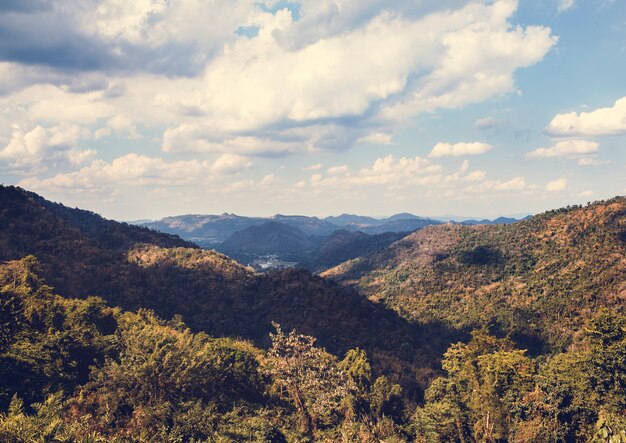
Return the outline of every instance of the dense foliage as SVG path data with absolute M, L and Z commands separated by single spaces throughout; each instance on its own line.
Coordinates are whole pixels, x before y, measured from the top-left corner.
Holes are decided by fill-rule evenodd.
M 609 201 L 551 211 L 514 224 L 466 227 L 451 225 L 429 227 L 408 236 L 381 252 L 345 263 L 323 274 L 349 286 L 356 286 L 372 300 L 380 301 L 411 321 L 425 323 L 437 321 L 452 327 L 469 330 L 490 324 L 499 334 L 509 334 L 534 353 L 563 349 L 582 337 L 582 328 L 592 313 L 604 306 L 625 313 L 623 301 L 626 291 L 626 198 L 619 197 Z
M 101 219 L 97 215 L 52 204 L 17 188 L 0 189 L 0 442 L 222 442 L 239 441 L 262 442 L 626 442 L 626 314 L 622 302 L 626 288 L 626 202 L 624 198 L 551 212 L 508 226 L 437 226 L 409 236 L 382 252 L 344 265 L 331 273 L 344 283 L 359 285 L 373 300 L 300 270 L 258 274 L 220 254 L 191 247 L 175 238 Z
M 411 396 L 417 399 L 433 375 L 439 357 L 456 336 L 438 328 L 427 329 L 410 324 L 391 310 L 304 271 L 291 269 L 261 275 L 216 252 L 190 247 L 179 239 L 142 228 L 133 227 L 106 220 L 94 214 L 48 202 L 36 195 L 15 187 L 0 187 L 0 260 L 15 260 L 30 254 L 36 256 L 41 266 L 41 276 L 59 292 L 68 297 L 83 299 L 93 295 L 100 296 L 110 304 L 128 310 L 147 308 L 166 320 L 180 314 L 191 330 L 221 337 L 237 337 L 250 340 L 257 346 L 268 347 L 272 321 L 278 322 L 287 330 L 293 329 L 316 338 L 330 352 L 339 357 L 352 348 L 359 347 L 367 352 L 375 368 L 403 385 Z M 122 240 L 111 241 L 109 232 L 118 233 Z
M 203 333 L 192 333 L 179 317 L 165 322 L 146 309 L 133 313 L 107 307 L 101 299 L 69 300 L 54 294 L 37 275 L 37 260 L 30 256 L 0 266 L 0 287 L 2 338 L 0 353 L 0 441 L 22 442 L 39 441 L 224 441 L 284 442 L 289 441 L 336 441 L 345 437 L 350 441 L 370 441 L 387 436 L 402 435 L 399 407 L 401 388 L 381 376 L 372 384 L 372 371 L 364 351 L 354 348 L 341 360 L 316 346 L 312 337 L 290 333 L 285 335 L 277 324 L 269 351 L 265 352 L 244 341 L 211 337 Z

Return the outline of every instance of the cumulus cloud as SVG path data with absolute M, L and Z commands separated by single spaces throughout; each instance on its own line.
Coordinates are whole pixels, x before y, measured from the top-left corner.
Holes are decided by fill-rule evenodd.
M 25 173 L 38 173 L 43 172 L 53 167 L 60 167 L 78 165 L 92 159 L 96 155 L 96 151 L 91 149 L 80 149 L 81 138 L 88 137 L 89 133 L 77 125 L 63 124 L 46 128 L 38 125 L 29 130 L 17 125 L 12 125 L 12 131 L 10 139 L 7 145 L 0 149 L 0 168 L 4 164 L 5 169 Z
M 555 143 L 552 147 L 546 148 L 539 148 L 526 154 L 526 157 L 533 158 L 565 157 L 578 157 L 582 155 L 586 155 L 598 152 L 600 144 L 596 142 L 585 140 L 565 140 Z
M 123 2 L 112 0 L 42 2 L 43 8 L 26 8 L 17 14 L 0 14 L 0 24 L 9 36 L 0 45 L 0 57 L 20 66 L 39 64 L 59 78 L 46 85 L 35 84 L 8 100 L 32 121 L 63 121 L 92 125 L 102 121 L 110 122 L 97 129 L 99 136 L 135 137 L 132 127 L 163 132 L 162 147 L 166 152 L 229 152 L 244 155 L 281 155 L 317 149 L 348 149 L 357 143 L 388 144 L 393 140 L 387 128 L 398 120 L 440 108 L 455 108 L 500 94 L 515 91 L 514 71 L 541 61 L 556 41 L 549 28 L 513 26 L 510 21 L 518 5 L 515 0 L 478 1 L 446 0 L 428 5 L 410 2 L 305 0 L 287 6 L 274 3 L 265 6 L 243 0 L 207 3 L 199 0 Z M 256 36 L 237 35 L 236 30 L 244 25 L 259 28 Z M 15 88 L 23 88 L 13 67 L 7 74 Z M 114 119 L 118 119 L 126 133 L 117 134 Z
M 561 178 L 556 180 L 548 182 L 545 187 L 546 191 L 551 192 L 559 192 L 564 190 L 567 189 L 568 185 L 568 180 L 564 178 Z
M 114 159 L 110 162 L 98 159 L 93 161 L 88 165 L 76 171 L 67 173 L 59 173 L 49 178 L 41 179 L 34 177 L 22 180 L 19 185 L 35 190 L 65 190 L 71 192 L 87 192 L 108 193 L 120 186 L 147 186 L 152 187 L 175 186 L 189 186 L 198 187 L 208 182 L 217 175 L 226 174 L 233 174 L 251 166 L 251 162 L 242 157 L 225 153 L 214 162 L 194 160 L 184 161 L 167 161 L 158 157 L 152 157 L 132 153 Z
M 574 112 L 556 115 L 550 123 L 547 129 L 547 133 L 554 136 L 594 136 L 626 134 L 626 97 L 617 100 L 612 107 L 599 108 L 590 112 L 584 112 L 578 113 Z
M 427 157 L 432 158 L 447 156 L 455 156 L 476 155 L 485 153 L 492 149 L 492 145 L 478 142 L 468 143 L 459 143 L 453 144 L 440 142 L 435 145 Z
M 220 156 L 210 167 L 211 171 L 218 173 L 234 173 L 239 172 L 252 166 L 252 162 L 247 158 L 239 155 L 226 153 Z
M 350 171 L 347 165 L 342 165 L 340 166 L 331 167 L 327 169 L 327 173 L 330 175 L 339 175 L 346 174 Z

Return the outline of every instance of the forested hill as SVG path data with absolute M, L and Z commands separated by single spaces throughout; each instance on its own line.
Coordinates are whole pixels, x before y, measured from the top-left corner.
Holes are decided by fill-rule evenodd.
M 112 305 L 131 310 L 147 307 L 168 320 L 178 313 L 194 331 L 204 331 L 217 336 L 241 337 L 266 347 L 272 321 L 278 322 L 287 330 L 295 329 L 318 339 L 320 344 L 338 355 L 350 348 L 359 347 L 370 352 L 375 369 L 391 373 L 414 393 L 429 380 L 440 356 L 456 333 L 440 330 L 437 325 L 427 328 L 410 324 L 391 310 L 362 298 L 356 293 L 303 271 L 289 270 L 266 274 L 258 274 L 221 254 L 196 248 L 175 237 L 106 220 L 94 214 L 57 205 L 18 188 L 4 187 L 0 189 L 0 261 L 13 260 L 32 254 L 39 260 L 42 277 L 59 292 L 69 297 L 82 298 L 92 295 L 101 296 Z
M 356 287 L 372 300 L 379 301 L 395 310 L 406 319 L 421 322 L 438 321 L 468 329 L 489 325 L 502 332 L 511 334 L 527 346 L 539 350 L 544 342 L 556 346 L 565 346 L 578 336 L 585 321 L 602 306 L 622 312 L 626 310 L 626 197 L 617 198 L 584 206 L 576 206 L 547 212 L 517 223 L 506 225 L 464 227 L 456 225 L 431 226 L 408 236 L 380 252 L 344 263 L 322 274 L 345 285 Z

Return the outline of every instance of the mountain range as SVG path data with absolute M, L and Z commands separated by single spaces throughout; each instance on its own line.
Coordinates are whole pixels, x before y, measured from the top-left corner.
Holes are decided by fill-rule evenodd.
M 225 213 L 221 215 L 191 215 L 168 217 L 158 221 L 137 223 L 141 226 L 175 235 L 206 248 L 215 249 L 246 264 L 255 265 L 260 258 L 271 256 L 288 266 L 294 265 L 312 270 L 323 270 L 326 265 L 333 266 L 342 262 L 385 247 L 405 235 L 428 226 L 443 223 L 438 220 L 416 216 L 408 213 L 400 213 L 387 218 L 377 218 L 348 214 L 324 218 L 278 214 L 270 218 L 248 217 Z M 495 220 L 465 220 L 461 224 L 489 224 L 512 223 L 516 219 L 501 217 Z M 343 244 L 348 241 L 348 237 L 358 241 L 353 243 L 352 247 Z M 333 252 L 333 246 L 341 249 Z M 348 236 L 347 232 L 355 234 Z
M 415 442 L 438 441 L 591 441 L 624 433 L 626 332 L 626 197 L 550 211 L 516 223 L 487 225 L 434 224 L 410 233 L 369 234 L 345 229 L 334 231 L 315 246 L 301 228 L 275 220 L 242 229 L 238 249 L 259 238 L 285 245 L 285 249 L 311 249 L 304 256 L 321 275 L 295 269 L 258 273 L 221 253 L 201 248 L 174 235 L 109 220 L 91 212 L 65 206 L 19 188 L 1 186 L 0 199 L 0 412 L 0 441 L 60 440 L 64 441 L 144 441 L 148 437 L 162 441 L 381 441 Z M 368 220 L 344 218 L 344 223 L 364 223 Z M 385 223 L 408 220 L 404 214 Z

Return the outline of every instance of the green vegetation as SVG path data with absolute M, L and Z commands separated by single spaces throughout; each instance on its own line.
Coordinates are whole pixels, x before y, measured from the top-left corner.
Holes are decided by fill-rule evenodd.
M 626 276 L 626 202 L 624 198 L 547 213 L 510 226 L 436 226 L 406 237 L 382 252 L 345 264 L 329 273 L 345 285 L 358 285 L 371 299 L 304 271 L 292 270 L 260 275 L 218 253 L 190 247 L 179 239 L 143 229 L 120 225 L 87 212 L 62 207 L 13 187 L 0 189 L 0 441 L 15 442 L 424 442 L 496 443 L 515 442 L 626 442 L 626 313 L 623 306 Z
M 95 214 L 48 202 L 36 195 L 15 187 L 0 187 L 0 260 L 16 260 L 28 255 L 36 256 L 41 268 L 39 275 L 65 297 L 85 299 L 96 294 L 110 305 L 131 311 L 150 309 L 160 318 L 170 320 L 179 315 L 193 332 L 204 332 L 215 337 L 243 338 L 264 349 L 270 346 L 269 333 L 273 331 L 272 321 L 279 323 L 285 329 L 316 337 L 318 343 L 335 356 L 341 357 L 350 349 L 358 347 L 366 351 L 374 369 L 404 387 L 410 398 L 418 399 L 432 377 L 439 358 L 455 335 L 427 331 L 402 319 L 393 311 L 302 270 L 287 270 L 261 275 L 216 252 L 190 247 L 179 239 L 152 231 L 105 220 Z M 119 241 L 111 241 L 110 231 Z
M 343 435 L 353 435 L 352 441 L 370 441 L 402 434 L 401 416 L 401 388 L 381 376 L 371 385 L 372 371 L 364 351 L 350 350 L 343 361 L 314 345 L 314 338 L 292 332 L 286 335 L 277 324 L 270 349 L 266 352 L 245 341 L 211 337 L 204 333 L 192 333 L 179 317 L 165 322 L 146 309 L 133 313 L 107 307 L 101 299 L 69 300 L 54 294 L 37 275 L 37 262 L 34 256 L 0 266 L 0 299 L 2 303 L 2 347 L 0 354 L 0 441 L 161 441 L 165 442 L 198 441 L 220 442 L 233 441 L 274 442 L 293 441 L 337 441 Z
M 384 251 L 345 263 L 322 274 L 349 286 L 356 287 L 372 300 L 382 302 L 408 320 L 424 324 L 440 322 L 449 327 L 467 331 L 489 325 L 498 335 L 509 335 L 534 354 L 563 349 L 582 338 L 582 328 L 592 313 L 603 307 L 626 313 L 622 299 L 626 293 L 626 198 L 620 197 L 608 201 L 551 211 L 514 224 L 466 227 L 453 225 L 427 227 L 399 241 Z
M 0 265 L 0 293 L 2 344 L 0 356 L 0 441 L 163 442 L 304 442 L 309 441 L 388 442 L 620 442 L 626 433 L 626 316 L 603 309 L 586 322 L 578 347 L 563 353 L 532 358 L 507 338 L 497 338 L 484 329 L 474 331 L 470 342 L 453 344 L 443 356 L 443 375 L 432 382 L 421 405 L 415 405 L 400 386 L 375 373 L 364 350 L 351 348 L 341 359 L 316 346 L 314 338 L 294 332 L 285 333 L 277 323 L 267 352 L 245 341 L 191 332 L 178 316 L 166 322 L 144 308 L 134 313 L 108 307 L 101 299 L 72 300 L 56 295 L 38 275 L 37 259 L 30 257 Z

